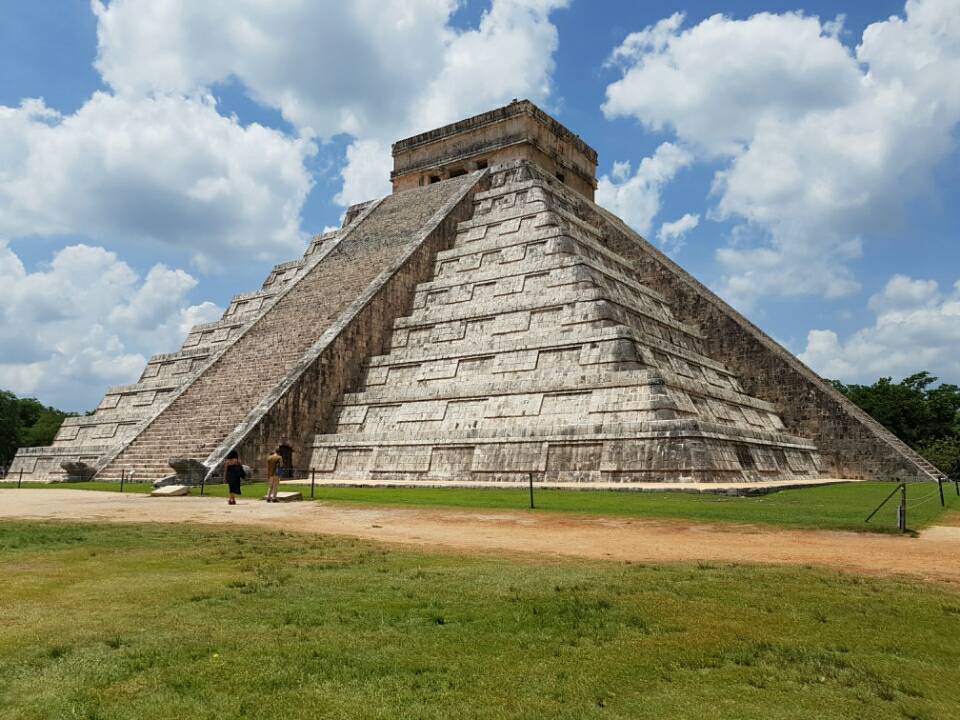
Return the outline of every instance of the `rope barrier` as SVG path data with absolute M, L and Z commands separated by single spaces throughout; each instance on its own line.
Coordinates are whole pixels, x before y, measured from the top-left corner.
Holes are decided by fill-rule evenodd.
M 935 492 L 925 498 L 921 500 L 907 505 L 908 509 L 912 509 L 918 507 L 935 498 L 938 497 L 939 491 L 935 491 Z
M 939 486 L 931 491 L 927 496 L 924 496 L 918 499 L 913 503 L 908 503 L 908 508 L 918 505 L 922 504 L 939 495 Z

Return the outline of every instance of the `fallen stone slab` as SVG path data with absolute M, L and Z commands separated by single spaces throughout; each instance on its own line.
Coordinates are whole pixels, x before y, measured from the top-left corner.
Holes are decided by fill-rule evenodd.
M 193 485 L 199 485 L 207 475 L 208 469 L 203 463 L 197 460 L 189 458 L 174 457 L 168 459 L 168 465 L 175 471 L 177 480 L 182 484 Z
M 190 493 L 190 488 L 185 485 L 166 485 L 155 489 L 149 494 L 153 497 L 170 497 L 185 496 Z
M 287 492 L 277 492 L 276 498 L 278 502 L 288 502 L 299 501 L 303 499 L 302 492 L 285 491 Z
M 66 477 L 63 479 L 67 482 L 86 482 L 92 480 L 95 473 L 94 468 L 82 461 L 67 461 L 61 463 L 60 467 L 64 470 Z

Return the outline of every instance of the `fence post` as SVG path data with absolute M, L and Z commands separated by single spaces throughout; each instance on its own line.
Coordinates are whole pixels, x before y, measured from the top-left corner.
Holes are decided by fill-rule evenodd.
M 206 474 L 205 472 L 202 478 L 201 477 L 200 492 L 200 497 L 204 496 L 205 488 L 205 484 Z
M 900 504 L 898 510 L 898 527 L 901 532 L 906 532 L 907 528 L 907 519 L 906 515 L 907 505 L 907 498 L 906 483 L 902 483 L 900 487 L 901 493 Z
M 122 469 L 120 488 L 120 492 L 123 493 L 124 489 L 125 478 L 126 474 L 125 469 Z
M 20 489 L 22 485 L 23 472 L 24 472 L 22 467 L 21 466 L 19 473 L 18 485 L 18 489 Z
M 535 509 L 534 499 L 533 478 L 533 472 L 528 473 L 529 485 L 529 492 L 530 508 Z
M 939 495 L 940 497 L 941 507 L 944 507 L 945 505 L 944 493 L 942 483 L 943 477 L 938 476 L 937 480 L 938 484 Z
M 311 496 L 310 494 L 311 499 L 315 499 L 315 480 L 316 470 L 311 468 Z

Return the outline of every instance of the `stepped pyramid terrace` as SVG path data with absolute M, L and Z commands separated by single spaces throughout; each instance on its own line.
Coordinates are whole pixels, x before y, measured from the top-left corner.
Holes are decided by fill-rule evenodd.
M 218 480 L 222 461 L 232 448 L 261 474 L 269 451 L 281 445 L 297 474 L 331 482 L 508 482 L 528 479 L 557 483 L 720 482 L 796 481 L 822 478 L 933 479 L 938 471 L 619 219 L 593 202 L 597 154 L 580 138 L 527 100 L 394 143 L 393 194 L 349 208 L 340 230 L 315 237 L 301 258 L 274 267 L 259 290 L 234 297 L 220 321 L 194 327 L 179 350 L 151 358 L 136 384 L 110 388 L 93 415 L 68 418 L 51 447 L 20 449 L 10 472 L 42 483 L 72 478 L 159 480 L 172 476 L 171 459 L 193 460 L 194 476 Z

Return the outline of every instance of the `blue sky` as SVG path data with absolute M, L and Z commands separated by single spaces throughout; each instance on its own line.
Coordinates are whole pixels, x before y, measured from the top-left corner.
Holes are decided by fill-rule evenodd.
M 189 325 L 217 318 L 233 294 L 257 288 L 273 264 L 298 256 L 308 236 L 338 224 L 345 205 L 387 192 L 390 141 L 524 96 L 533 99 L 594 146 L 600 155 L 598 198 L 825 376 L 859 382 L 926 369 L 960 383 L 960 272 L 957 140 L 960 121 L 960 0 L 893 2 L 607 2 L 600 0 L 416 0 L 340 2 L 231 3 L 228 10 L 170 0 L 69 3 L 4 3 L 0 12 L 0 386 L 70 409 L 92 408 L 108 385 L 134 381 L 149 354 L 175 350 Z

